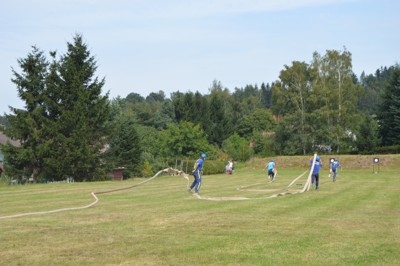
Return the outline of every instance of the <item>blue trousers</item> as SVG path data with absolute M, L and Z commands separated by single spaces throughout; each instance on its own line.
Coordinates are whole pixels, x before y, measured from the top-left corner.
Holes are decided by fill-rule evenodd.
M 272 182 L 273 181 L 274 181 L 275 174 L 273 170 L 274 169 L 269 169 L 268 172 L 268 176 L 270 176 Z
M 332 170 L 333 174 L 333 181 L 336 181 L 337 169 L 333 169 L 335 170 Z
M 315 180 L 316 187 L 314 188 L 318 189 L 319 183 L 319 173 L 312 173 L 312 183 L 313 185 Z
M 202 180 L 202 176 L 201 171 L 196 171 L 193 173 L 194 179 L 194 180 L 190 187 L 190 189 L 193 189 L 194 187 L 194 192 L 197 193 L 198 193 L 199 189 L 200 189 Z

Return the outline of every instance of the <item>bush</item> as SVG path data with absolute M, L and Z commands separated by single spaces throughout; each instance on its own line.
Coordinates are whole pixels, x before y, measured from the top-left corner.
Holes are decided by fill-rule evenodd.
M 10 178 L 4 174 L 3 173 L 0 177 L 0 187 L 3 186 L 9 185 L 10 183 Z
M 231 136 L 223 142 L 223 149 L 233 160 L 238 161 L 246 161 L 251 158 L 253 154 L 253 150 L 250 148 L 249 141 L 235 133 L 235 134 Z
M 393 146 L 389 146 L 377 147 L 374 149 L 374 152 L 377 154 L 399 154 L 400 152 L 400 145 L 391 145 Z
M 209 160 L 206 160 L 204 168 L 204 174 L 206 175 L 219 174 L 224 173 L 225 169 L 226 163 L 225 161 Z
M 203 170 L 204 174 L 207 175 L 217 174 L 224 173 L 224 171 L 226 163 L 225 161 L 215 160 L 208 160 L 206 159 Z M 169 167 L 176 168 L 185 172 L 190 175 L 192 173 L 193 167 L 197 159 L 195 160 L 184 160 L 178 159 L 180 160 L 169 160 L 167 163 Z

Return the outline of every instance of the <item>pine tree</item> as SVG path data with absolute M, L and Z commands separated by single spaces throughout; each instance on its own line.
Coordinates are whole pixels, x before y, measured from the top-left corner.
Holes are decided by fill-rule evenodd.
M 171 101 L 169 100 L 165 100 L 161 105 L 159 109 L 155 112 L 154 119 L 154 127 L 158 129 L 166 129 L 168 124 L 170 123 L 174 123 L 175 122 L 175 118 L 174 107 Z
M 364 153 L 372 153 L 377 145 L 378 145 L 378 128 L 377 123 L 370 115 L 366 115 L 362 122 L 360 126 L 359 133 L 358 135 L 357 133 L 357 142 L 356 140 L 357 147 L 359 152 Z
M 57 123 L 59 129 L 59 133 L 56 138 L 60 141 L 63 153 L 59 159 L 64 165 L 65 173 L 79 181 L 95 179 L 98 172 L 99 162 L 99 152 L 103 147 L 105 143 L 109 128 L 107 123 L 109 120 L 110 110 L 108 102 L 108 95 L 102 97 L 101 92 L 105 82 L 104 78 L 99 81 L 97 77 L 93 78 L 97 69 L 95 58 L 91 56 L 87 46 L 84 42 L 81 35 L 75 35 L 73 43 L 68 43 L 68 52 L 61 58 L 59 69 L 60 80 L 58 92 L 59 96 L 59 100 L 62 110 L 60 117 Z
M 133 119 L 125 116 L 121 116 L 114 124 L 114 131 L 113 136 L 110 143 L 110 148 L 106 153 L 106 157 L 109 164 L 113 167 L 124 167 L 125 169 L 123 173 L 124 177 L 127 178 L 135 175 L 140 176 L 142 168 L 141 155 L 143 150 L 140 141 L 139 135 L 137 132 L 135 123 Z
M 272 102 L 272 92 L 271 88 L 269 84 L 265 85 L 263 82 L 259 91 L 260 97 L 260 102 L 261 106 L 267 108 L 267 109 L 271 108 Z
M 378 122 L 379 120 L 379 129 L 380 135 L 382 139 L 382 144 L 386 146 L 393 145 L 400 145 L 400 67 L 398 64 L 393 71 L 391 77 L 389 84 L 386 87 L 382 98 L 382 102 L 379 109 Z
M 95 60 L 84 43 L 81 35 L 75 35 L 73 43 L 68 43 L 68 52 L 57 61 L 54 52 L 50 53 L 54 60 L 50 65 L 42 53 L 36 47 L 27 58 L 18 61 L 22 70 L 22 75 L 13 70 L 14 77 L 13 81 L 17 86 L 20 98 L 26 103 L 25 110 L 12 109 L 14 114 L 7 117 L 12 126 L 5 134 L 20 141 L 22 146 L 14 148 L 8 145 L 4 149 L 8 166 L 13 169 L 15 174 L 27 176 L 38 176 L 44 179 L 63 179 L 67 177 L 72 177 L 77 181 L 97 179 L 100 169 L 100 151 L 107 140 L 110 109 L 108 102 L 108 95 L 102 96 L 101 91 L 104 84 L 104 78 L 100 82 L 94 75 L 97 68 Z
M 209 127 L 207 127 L 208 142 L 221 146 L 222 142 L 227 138 L 233 133 L 233 123 L 232 112 L 230 112 L 230 107 L 228 99 L 229 95 L 228 91 L 222 90 L 222 86 L 214 84 L 209 99 L 209 105 L 208 103 L 209 110 Z
M 14 77 L 12 81 L 17 87 L 19 97 L 25 102 L 25 110 L 10 107 L 13 114 L 6 115 L 6 118 L 9 123 L 9 127 L 4 130 L 5 134 L 12 139 L 19 142 L 21 146 L 15 146 L 8 144 L 1 147 L 6 159 L 5 166 L 9 175 L 21 180 L 31 177 L 35 179 L 41 174 L 45 161 L 41 155 L 46 153 L 48 149 L 48 140 L 46 139 L 45 128 L 47 123 L 46 118 L 46 106 L 45 101 L 46 81 L 48 74 L 48 68 L 49 64 L 43 52 L 33 45 L 32 52 L 28 54 L 26 58 L 17 60 L 22 72 L 20 73 L 13 69 L 12 70 Z

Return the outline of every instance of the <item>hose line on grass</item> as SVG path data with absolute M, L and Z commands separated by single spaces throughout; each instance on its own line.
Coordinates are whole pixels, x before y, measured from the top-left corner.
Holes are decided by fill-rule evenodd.
M 279 196 L 282 196 L 292 194 L 302 193 L 305 191 L 300 190 L 292 191 L 288 191 L 288 190 L 283 192 L 274 194 L 269 196 L 255 198 L 241 197 L 215 197 L 201 196 L 200 194 L 196 193 L 193 194 L 196 198 L 201 200 L 220 201 L 228 201 L 249 200 L 260 200 L 264 199 L 275 198 Z M 304 172 L 290 183 L 287 188 L 288 188 L 300 178 L 304 176 L 309 170 L 307 170 Z M 237 190 L 241 191 L 245 191 L 248 189 L 244 189 L 251 186 L 253 185 L 250 185 L 250 186 L 246 186 L 238 188 L 237 189 Z M 251 190 L 253 191 L 260 192 L 264 190 L 262 190 Z
M 311 182 L 312 174 L 315 164 L 317 154 L 314 154 L 314 157 L 312 163 L 311 169 L 304 172 L 299 176 L 294 179 L 287 187 L 287 189 L 291 186 L 299 179 L 303 176 L 309 171 L 309 174 L 304 186 L 302 190 L 290 191 L 287 190 L 283 192 L 264 197 L 253 198 L 241 197 L 204 197 L 196 193 L 194 193 L 194 195 L 197 199 L 214 201 L 243 200 L 259 200 L 264 199 L 275 198 L 281 196 L 300 193 L 304 193 L 305 191 L 309 191 L 311 188 Z M 238 190 L 243 190 L 244 187 L 240 187 L 242 188 L 238 188 Z
M 176 174 L 182 176 L 187 180 L 189 186 L 189 177 L 185 172 L 170 167 L 160 171 L 150 178 L 140 183 L 125 187 L 95 192 L 91 192 L 92 197 L 95 198 L 93 202 L 87 205 L 78 207 L 65 208 L 47 211 L 22 213 L 13 215 L 4 216 L 0 216 L 0 219 L 16 218 L 25 216 L 47 214 L 68 211 L 84 209 L 89 208 L 97 204 L 99 200 L 96 195 L 110 193 L 118 191 L 127 190 L 144 184 L 154 179 L 158 176 L 163 173 Z M 311 182 L 311 176 L 315 161 L 316 155 L 314 155 L 314 158 L 310 173 L 302 190 L 296 191 L 287 191 L 275 194 L 265 197 L 256 198 L 238 197 L 204 197 L 196 193 L 192 194 L 198 199 L 205 200 L 217 201 L 238 200 L 256 200 L 272 198 L 285 195 L 292 194 L 302 193 L 306 191 L 310 190 Z M 287 189 L 291 186 L 306 173 L 309 171 L 307 170 L 292 181 L 287 187 Z M 243 188 L 238 188 L 238 190 L 242 190 Z
M 183 176 L 185 179 L 189 180 L 188 176 L 182 171 L 175 169 L 171 168 L 168 168 L 161 170 L 152 177 L 142 182 L 130 186 L 102 191 L 95 192 L 91 192 L 92 197 L 95 198 L 93 202 L 89 204 L 84 206 L 78 207 L 65 208 L 47 211 L 22 213 L 13 215 L 4 216 L 0 216 L 0 219 L 16 218 L 26 216 L 34 215 L 38 215 L 54 213 L 68 211 L 84 209 L 91 207 L 95 205 L 99 202 L 99 200 L 96 195 L 110 193 L 118 191 L 130 189 L 144 184 L 154 179 L 158 176 L 163 173 L 175 174 Z

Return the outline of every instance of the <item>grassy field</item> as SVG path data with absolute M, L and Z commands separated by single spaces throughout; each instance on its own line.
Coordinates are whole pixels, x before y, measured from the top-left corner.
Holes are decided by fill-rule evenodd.
M 0 220 L 0 265 L 7 265 L 400 265 L 400 156 L 395 156 L 395 161 L 380 168 L 379 173 L 373 173 L 372 167 L 346 168 L 339 172 L 336 183 L 329 180 L 327 166 L 321 173 L 320 190 L 265 199 L 269 195 L 286 191 L 286 186 L 296 177 L 305 171 L 306 167 L 279 168 L 279 174 L 275 183 L 268 183 L 260 161 L 238 166 L 234 175 L 205 175 L 200 195 L 206 197 L 245 197 L 251 200 L 232 200 L 216 201 L 200 200 L 186 191 L 187 181 L 180 176 L 162 176 L 140 186 L 127 190 L 98 195 L 99 201 L 95 206 L 86 209 Z M 130 186 L 141 182 L 145 179 L 135 179 L 121 182 L 109 182 L 46 184 L 34 184 L 14 186 L 0 186 L 0 216 L 83 206 L 93 202 L 90 192 Z M 295 184 L 294 188 L 301 188 L 306 180 L 306 175 Z

